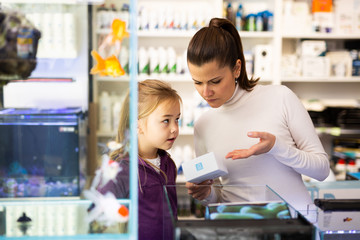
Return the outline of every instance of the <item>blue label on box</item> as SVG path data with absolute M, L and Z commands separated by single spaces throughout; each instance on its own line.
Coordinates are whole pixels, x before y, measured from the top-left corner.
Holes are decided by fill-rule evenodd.
M 199 171 L 203 169 L 203 166 L 201 162 L 199 163 L 198 163 L 194 166 L 196 166 L 196 170 Z

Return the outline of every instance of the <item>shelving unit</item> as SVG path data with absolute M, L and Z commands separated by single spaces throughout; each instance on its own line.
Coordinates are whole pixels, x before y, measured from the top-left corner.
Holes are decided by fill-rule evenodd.
M 296 93 L 300 99 L 326 99 L 330 98 L 339 99 L 359 99 L 360 77 L 322 77 L 282 76 L 282 57 L 287 54 L 295 52 L 299 42 L 303 40 L 324 40 L 341 49 L 345 40 L 360 40 L 360 34 L 312 33 L 310 28 L 305 32 L 293 32 L 285 31 L 283 27 L 285 2 L 284 0 L 260 0 L 255 2 L 248 0 L 239 1 L 233 0 L 200 0 L 196 1 L 185 1 L 176 9 L 180 11 L 186 3 L 188 9 L 192 9 L 192 6 L 210 6 L 213 13 L 210 17 L 224 17 L 223 8 L 230 2 L 235 5 L 241 2 L 246 9 L 247 5 L 259 3 L 274 13 L 274 24 L 273 31 L 267 32 L 259 32 L 239 31 L 245 51 L 252 51 L 256 45 L 270 44 L 271 48 L 271 65 L 272 72 L 270 76 L 255 76 L 260 78 L 260 83 L 265 84 L 286 85 Z M 178 55 L 183 53 L 196 30 L 184 30 L 163 29 L 159 30 L 138 30 L 138 39 L 139 47 L 157 47 L 161 46 L 166 47 L 173 46 Z M 183 99 L 188 100 L 194 98 L 195 89 L 193 86 L 190 75 L 188 73 L 181 75 L 177 75 L 139 76 L 138 80 L 143 80 L 147 78 L 154 78 L 168 81 L 174 88 L 178 90 Z M 111 90 L 127 88 L 128 78 L 126 76 L 119 78 L 98 77 L 94 76 L 94 101 L 98 102 L 98 97 L 102 89 L 113 89 Z M 153 0 L 149 1 L 140 0 L 138 4 L 139 8 L 152 6 L 154 8 L 165 9 L 169 7 L 171 9 L 174 5 L 174 1 Z M 192 131 L 189 128 L 185 131 L 180 128 L 181 134 L 174 145 L 182 147 L 188 144 L 193 145 Z M 102 140 L 113 137 L 114 133 L 110 133 L 98 132 L 98 137 Z M 94 40 L 98 34 L 106 34 L 110 30 L 98 30 L 94 36 Z M 331 135 L 331 130 L 318 130 L 322 135 L 327 134 Z M 340 133 L 344 134 L 349 130 L 341 129 Z M 96 7 L 94 7 L 93 13 L 96 18 Z

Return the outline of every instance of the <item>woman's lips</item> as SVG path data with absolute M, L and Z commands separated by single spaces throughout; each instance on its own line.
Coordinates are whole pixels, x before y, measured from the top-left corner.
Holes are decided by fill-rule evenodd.
M 216 99 L 206 99 L 207 102 L 212 102 L 216 101 Z

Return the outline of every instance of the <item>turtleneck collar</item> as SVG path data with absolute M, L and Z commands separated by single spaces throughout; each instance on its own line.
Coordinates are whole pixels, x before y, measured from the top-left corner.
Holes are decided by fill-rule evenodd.
M 239 101 L 246 93 L 246 91 L 244 89 L 240 88 L 238 84 L 237 83 L 233 94 L 232 97 L 221 106 L 220 109 L 228 109 L 235 105 L 235 104 L 239 102 Z

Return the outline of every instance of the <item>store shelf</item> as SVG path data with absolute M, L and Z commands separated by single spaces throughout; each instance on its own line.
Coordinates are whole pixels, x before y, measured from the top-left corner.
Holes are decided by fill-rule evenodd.
M 350 135 L 355 135 L 360 134 L 360 129 L 346 129 L 338 127 L 317 127 L 316 130 L 317 133 L 320 134 L 328 134 L 333 136 Z
M 266 31 L 261 32 L 251 31 L 240 31 L 239 33 L 241 38 L 273 38 L 275 36 L 274 32 L 269 32 L 271 31 L 266 32 Z
M 157 38 L 177 38 L 179 37 L 190 38 L 198 31 L 196 30 L 182 30 L 170 29 L 166 30 L 142 30 L 138 31 L 137 35 L 138 37 Z M 273 38 L 274 36 L 274 32 L 268 32 L 264 31 L 260 32 L 252 31 L 240 31 L 239 33 L 242 38 Z M 109 29 L 99 29 L 95 31 L 98 34 L 109 34 L 111 30 Z
M 171 29 L 167 30 L 159 30 L 139 31 L 138 33 L 138 37 L 145 37 L 158 38 L 175 37 L 175 38 L 179 37 L 190 38 L 195 34 L 197 30 L 174 30 Z
M 81 4 L 79 3 L 88 4 L 100 4 L 104 2 L 104 0 L 53 0 L 49 1 L 41 0 L 1 0 L 1 3 L 13 3 L 11 4 L 18 3 L 22 3 L 27 4 L 31 3 L 36 4 Z
M 332 83 L 345 83 L 347 82 L 358 83 L 356 82 L 360 83 L 360 77 L 303 77 L 299 76 L 297 77 L 286 77 L 281 79 L 281 82 L 300 82 L 327 83 L 331 82 Z
M 360 34 L 344 34 L 324 33 L 293 33 L 295 34 L 282 33 L 282 38 L 287 39 L 337 39 L 341 40 L 346 39 L 360 39 Z
M 141 81 L 147 79 L 157 79 L 166 81 L 171 82 L 176 82 L 193 83 L 193 82 L 190 75 L 176 75 L 165 74 L 161 75 L 141 75 L 137 77 L 138 81 Z M 125 82 L 129 82 L 130 78 L 128 75 L 123 75 L 125 76 L 117 77 L 106 77 L 108 76 L 101 77 L 97 77 L 97 81 L 100 82 L 119 82 L 123 83 Z

